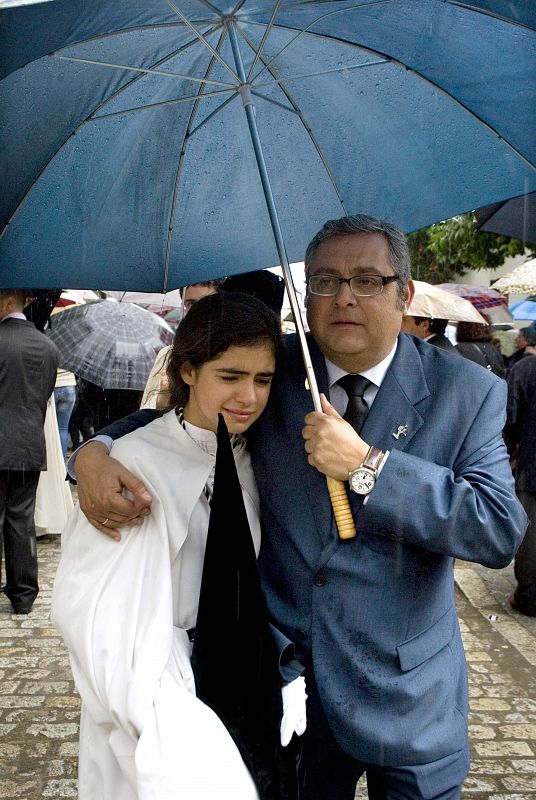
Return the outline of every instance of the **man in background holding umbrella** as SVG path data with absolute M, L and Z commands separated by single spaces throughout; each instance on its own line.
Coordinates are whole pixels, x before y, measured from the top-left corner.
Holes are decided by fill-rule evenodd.
M 401 229 L 370 217 L 358 216 L 331 221 L 312 239 L 305 256 L 311 355 L 321 392 L 332 399 L 323 401 L 323 413 L 312 412 L 298 342 L 290 335 L 265 416 L 251 436 L 252 459 L 260 491 L 264 536 L 259 563 L 272 619 L 279 632 L 282 670 L 288 683 L 304 672 L 308 695 L 302 778 L 303 800 L 353 800 L 357 779 L 366 772 L 371 799 L 456 800 L 468 768 L 466 667 L 454 603 L 453 561 L 456 557 L 500 568 L 509 563 L 524 532 L 527 518 L 516 498 L 508 458 L 501 436 L 505 405 L 505 384 L 475 365 L 399 333 L 402 319 L 413 294 L 407 245 Z M 92 523 L 107 533 L 149 511 L 150 499 L 143 486 L 118 464 L 103 457 L 102 444 L 91 444 L 77 463 L 82 505 Z M 352 509 L 358 537 L 340 540 L 325 487 L 325 475 L 349 481 Z M 135 494 L 134 503 L 120 496 L 125 485 Z

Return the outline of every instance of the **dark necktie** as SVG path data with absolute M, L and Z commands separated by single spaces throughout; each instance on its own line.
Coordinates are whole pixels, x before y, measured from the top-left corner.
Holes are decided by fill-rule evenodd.
M 343 418 L 358 432 L 360 431 L 368 412 L 368 405 L 362 397 L 371 383 L 367 378 L 357 374 L 348 374 L 336 381 L 346 392 L 348 396 L 348 404 Z

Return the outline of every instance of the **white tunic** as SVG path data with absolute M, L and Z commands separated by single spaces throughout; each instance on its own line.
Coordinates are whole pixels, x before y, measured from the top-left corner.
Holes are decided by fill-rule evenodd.
M 195 624 L 208 517 L 204 488 L 213 471 L 215 456 L 195 443 L 179 424 L 173 411 L 114 443 L 112 454 L 143 481 L 153 497 L 151 514 L 142 525 L 122 529 L 122 542 L 115 542 L 92 527 L 76 507 L 62 536 L 62 554 L 53 591 L 52 616 L 69 649 L 74 678 L 83 702 L 80 736 L 79 800 L 258 800 L 256 789 L 237 749 L 219 718 L 197 698 L 190 662 L 191 645 L 184 629 Z M 238 448 L 234 453 L 257 552 L 259 546 L 258 497 L 247 450 Z

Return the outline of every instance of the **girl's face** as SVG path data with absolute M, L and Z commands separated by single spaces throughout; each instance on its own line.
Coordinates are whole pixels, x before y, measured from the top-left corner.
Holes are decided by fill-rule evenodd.
M 263 344 L 252 346 L 232 346 L 214 359 L 196 368 L 187 363 L 181 369 L 181 377 L 189 387 L 189 398 L 184 408 L 184 419 L 198 427 L 216 432 L 218 423 L 218 413 L 223 414 L 229 433 L 241 433 L 247 430 L 263 411 L 267 403 L 275 367 L 275 358 L 271 345 Z

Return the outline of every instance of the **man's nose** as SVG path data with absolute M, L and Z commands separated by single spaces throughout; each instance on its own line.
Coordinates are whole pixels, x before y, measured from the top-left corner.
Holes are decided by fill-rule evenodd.
M 338 292 L 335 297 L 337 305 L 346 306 L 352 305 L 352 306 L 357 304 L 357 299 L 352 290 L 349 283 L 346 281 L 340 283 Z

